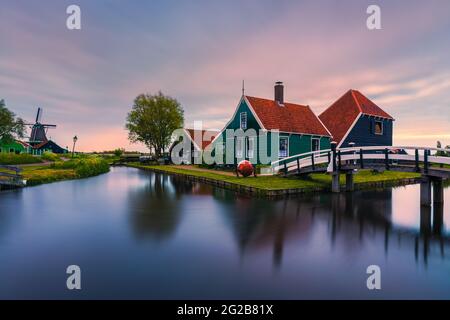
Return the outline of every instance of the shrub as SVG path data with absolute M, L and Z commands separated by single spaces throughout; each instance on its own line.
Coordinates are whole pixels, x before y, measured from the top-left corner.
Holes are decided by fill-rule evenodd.
M 60 159 L 59 155 L 55 154 L 56 153 L 46 151 L 46 152 L 43 153 L 41 157 L 43 160 L 52 161 L 56 161 Z

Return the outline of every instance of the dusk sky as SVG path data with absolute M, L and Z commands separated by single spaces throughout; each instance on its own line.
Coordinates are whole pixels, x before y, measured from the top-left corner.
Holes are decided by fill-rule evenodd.
M 119 147 L 135 150 L 146 150 L 143 146 L 129 144 L 124 126 L 126 116 L 137 94 L 162 92 L 177 99 L 185 110 L 186 127 L 192 126 L 193 120 L 202 120 L 207 128 L 221 129 L 232 115 L 240 98 L 242 80 L 245 80 L 246 94 L 273 99 L 273 85 L 276 80 L 285 81 L 285 101 L 310 105 L 317 115 L 351 88 L 359 90 L 396 119 L 394 133 L 394 145 L 434 145 L 438 139 L 445 145 L 450 145 L 450 1 L 267 1 L 263 0 L 215 1 L 140 1 L 136 0 L 42 1 L 0 0 L 0 97 L 6 100 L 7 107 L 26 120 L 33 121 L 38 106 L 44 108 L 43 122 L 58 124 L 57 128 L 49 132 L 49 136 L 63 147 L 70 145 L 73 135 L 78 135 L 80 151 L 107 150 Z M 66 25 L 66 7 L 74 3 L 81 7 L 82 30 L 67 30 Z M 381 6 L 381 30 L 368 30 L 366 26 L 367 8 L 371 3 Z

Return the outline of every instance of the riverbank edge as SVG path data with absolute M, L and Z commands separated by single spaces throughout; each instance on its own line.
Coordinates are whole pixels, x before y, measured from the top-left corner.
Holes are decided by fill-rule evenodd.
M 49 175 L 45 178 L 41 177 L 28 179 L 24 178 L 26 180 L 26 184 L 22 187 L 13 186 L 9 186 L 0 184 L 0 192 L 3 191 L 33 187 L 41 185 L 59 182 L 75 180 L 79 180 L 93 177 L 101 175 L 110 172 L 110 164 L 107 169 L 96 168 L 95 170 L 87 174 L 78 174 L 75 170 L 69 169 L 64 169 L 54 170 L 53 174 Z M 39 164 L 36 164 L 36 170 L 53 170 L 47 166 L 43 166 Z
M 308 193 L 327 192 L 331 192 L 331 183 L 329 187 L 324 186 L 296 188 L 276 189 L 266 189 L 255 187 L 246 186 L 231 182 L 192 174 L 175 172 L 167 170 L 164 170 L 164 166 L 157 166 L 159 167 L 131 164 L 122 164 L 122 166 L 148 171 L 165 174 L 184 179 L 188 181 L 201 182 L 221 188 L 231 190 L 243 195 L 272 198 L 291 196 Z M 364 190 L 403 186 L 420 183 L 421 179 L 420 177 L 416 178 L 405 178 L 393 180 L 370 182 L 354 183 L 354 190 Z M 345 192 L 345 185 L 341 185 L 341 190 Z

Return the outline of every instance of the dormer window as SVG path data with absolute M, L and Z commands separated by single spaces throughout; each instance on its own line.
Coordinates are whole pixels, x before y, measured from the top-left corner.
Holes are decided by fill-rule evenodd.
M 248 129 L 247 128 L 247 112 L 241 112 L 240 115 L 240 128 L 244 130 Z
M 383 122 L 381 121 L 375 121 L 375 125 L 374 132 L 376 135 L 383 135 Z

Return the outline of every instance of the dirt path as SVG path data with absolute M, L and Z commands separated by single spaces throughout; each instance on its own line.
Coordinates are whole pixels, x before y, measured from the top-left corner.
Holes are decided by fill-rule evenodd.
M 235 174 L 234 172 L 215 170 L 207 169 L 203 168 L 199 168 L 192 165 L 183 165 L 181 166 L 171 165 L 171 167 L 176 168 L 182 169 L 195 171 L 212 173 L 224 175 L 229 176 L 235 176 Z

